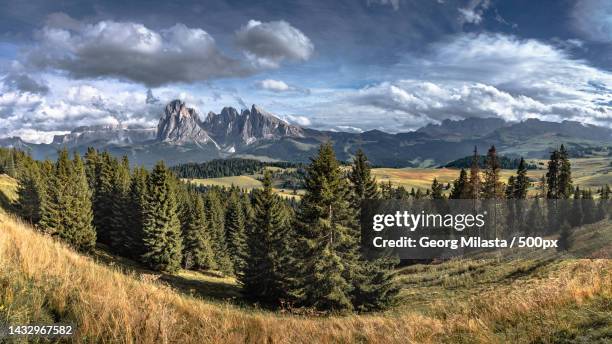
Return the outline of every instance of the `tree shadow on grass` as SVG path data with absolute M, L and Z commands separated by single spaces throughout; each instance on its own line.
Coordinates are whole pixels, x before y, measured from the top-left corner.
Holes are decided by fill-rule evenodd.
M 109 252 L 109 248 L 103 244 L 97 244 L 96 250 L 91 255 L 94 260 L 117 269 L 127 274 L 133 274 L 144 280 L 158 280 L 162 283 L 184 294 L 208 300 L 229 302 L 241 305 L 244 304 L 241 288 L 237 285 L 220 276 L 216 273 L 207 271 L 195 272 L 190 270 L 181 272 L 178 274 L 166 274 L 151 270 L 139 262 L 127 258 L 114 255 Z

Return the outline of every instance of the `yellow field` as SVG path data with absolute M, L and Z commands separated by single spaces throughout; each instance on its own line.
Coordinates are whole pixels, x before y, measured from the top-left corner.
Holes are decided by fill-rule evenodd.
M 230 187 L 235 186 L 248 191 L 248 190 L 264 188 L 261 181 L 257 179 L 261 175 L 244 175 L 242 176 L 237 176 L 216 178 L 196 179 L 182 179 L 185 181 L 203 186 L 209 186 Z M 283 189 L 274 187 L 273 191 L 280 196 L 288 198 L 298 198 L 305 192 L 302 190 L 297 190 L 297 194 L 293 194 L 293 190 L 287 189 Z
M 446 184 L 451 183 L 459 176 L 459 169 L 439 168 L 376 168 L 371 171 L 379 182 L 386 182 L 390 181 L 395 186 L 402 186 L 409 190 L 412 188 L 419 188 L 423 190 L 429 189 L 434 178 L 437 178 L 439 182 Z M 582 188 L 591 188 L 595 189 L 605 184 L 612 184 L 612 173 L 611 158 L 585 158 L 581 159 L 571 159 L 574 185 L 578 185 Z M 533 160 L 532 163 L 542 163 L 537 170 L 528 170 L 528 175 L 531 180 L 538 181 L 542 175 L 546 175 L 546 161 L 542 160 Z M 501 175 L 501 179 L 505 182 L 511 175 L 515 175 L 516 170 L 502 170 Z

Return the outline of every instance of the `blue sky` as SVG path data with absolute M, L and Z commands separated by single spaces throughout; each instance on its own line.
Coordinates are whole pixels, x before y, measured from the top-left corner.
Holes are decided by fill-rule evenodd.
M 112 124 L 155 126 L 165 102 L 180 97 L 205 116 L 209 111 L 219 112 L 224 106 L 243 108 L 255 103 L 294 124 L 329 130 L 358 131 L 377 129 L 393 132 L 407 131 L 448 118 L 499 117 L 512 122 L 536 117 L 552 121 L 573 120 L 612 127 L 612 54 L 612 2 L 601 0 L 554 1 L 436 0 L 236 1 L 152 1 L 0 1 L 0 136 L 18 135 L 32 142 L 44 142 L 79 125 Z

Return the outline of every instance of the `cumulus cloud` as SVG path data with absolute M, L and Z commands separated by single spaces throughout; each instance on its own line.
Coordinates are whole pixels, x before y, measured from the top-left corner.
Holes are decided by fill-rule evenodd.
M 308 96 L 311 92 L 309 89 L 297 86 L 287 84 L 287 83 L 281 80 L 266 79 L 256 82 L 255 85 L 258 89 L 269 91 L 276 93 L 287 93 L 285 92 L 301 93 Z
M 247 57 L 252 61 L 255 66 L 262 68 L 277 68 L 284 60 L 299 61 L 306 61 L 311 57 L 314 51 L 314 45 L 308 37 L 302 32 L 285 21 L 262 22 L 254 20 L 250 20 L 247 24 L 240 28 L 235 34 L 236 45 L 243 49 Z
M 608 43 L 612 42 L 612 2 L 605 0 L 578 0 L 575 4 L 572 14 L 574 26 L 583 36 L 594 41 Z
M 277 92 L 284 92 L 292 90 L 292 88 L 288 84 L 280 80 L 267 79 L 259 81 L 255 84 L 261 89 Z
M 358 123 L 364 129 L 381 129 L 389 131 L 400 131 L 417 128 L 425 124 L 448 118 L 487 117 L 499 117 L 512 122 L 532 118 L 557 121 L 566 119 L 601 125 L 612 126 L 612 94 L 607 90 L 612 89 L 612 74 L 588 65 L 585 61 L 573 58 L 563 49 L 540 41 L 499 34 L 461 34 L 446 41 L 434 44 L 426 55 L 420 58 L 408 57 L 389 74 L 389 81 L 376 83 L 357 90 L 345 90 L 328 95 L 328 102 L 311 107 L 314 123 L 325 125 L 325 117 L 333 116 L 335 125 L 354 125 Z M 395 80 L 392 75 L 411 75 L 416 77 Z
M 103 21 L 93 24 L 82 24 L 66 19 L 64 15 L 49 21 L 37 34 L 38 42 L 28 55 L 29 65 L 39 68 L 65 71 L 73 78 L 86 78 L 109 77 L 142 83 L 148 86 L 157 86 L 169 83 L 202 81 L 217 78 L 246 75 L 253 73 L 239 61 L 223 55 L 217 47 L 214 39 L 204 30 L 179 24 L 163 30 L 155 31 L 140 24 L 128 22 Z

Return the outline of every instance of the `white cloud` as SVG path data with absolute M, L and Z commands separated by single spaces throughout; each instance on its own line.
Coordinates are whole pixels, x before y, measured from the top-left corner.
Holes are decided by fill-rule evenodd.
M 250 20 L 247 24 L 240 28 L 235 34 L 236 44 L 244 50 L 247 57 L 259 68 L 277 68 L 284 60 L 303 61 L 308 60 L 312 55 L 314 51 L 314 45 L 308 37 L 302 32 L 285 21 L 262 22 L 254 20 Z
M 293 88 L 283 81 L 280 80 L 266 79 L 258 82 L 257 81 L 257 86 L 262 89 L 277 92 L 283 92 L 293 90 Z
M 286 115 L 282 118 L 287 122 L 301 126 L 309 126 L 312 124 L 311 123 L 310 119 L 304 116 L 294 115 Z
M 573 120 L 612 127 L 612 74 L 588 65 L 585 61 L 573 58 L 564 50 L 537 40 L 526 40 L 503 34 L 461 34 L 447 41 L 434 44 L 426 55 L 420 58 L 408 57 L 388 73 L 386 82 L 380 82 L 355 90 L 347 89 L 328 92 L 323 103 L 310 105 L 311 118 L 317 127 L 348 126 L 358 125 L 364 129 L 380 129 L 394 132 L 417 128 L 425 124 L 448 118 L 487 117 L 498 117 L 513 121 L 534 117 L 552 121 Z M 417 77 L 394 79 L 393 75 L 408 75 Z M 334 124 L 330 123 L 329 118 L 334 118 Z
M 241 62 L 223 55 L 218 49 L 214 39 L 204 30 L 197 28 L 190 28 L 182 24 L 177 24 L 167 29 L 156 31 L 148 28 L 141 24 L 128 22 L 102 21 L 94 24 L 68 25 L 59 25 L 55 19 L 41 29 L 37 35 L 38 41 L 28 55 L 29 65 L 39 68 L 64 71 L 76 78 L 110 77 L 142 83 L 149 86 L 157 86 L 169 83 L 202 81 L 217 78 L 233 76 L 242 76 L 250 74 L 253 70 L 244 66 Z
M 458 9 L 460 16 L 460 21 L 462 24 L 466 23 L 475 24 L 479 24 L 482 22 L 484 14 L 490 5 L 490 0 L 470 0 L 466 7 L 460 8 Z

